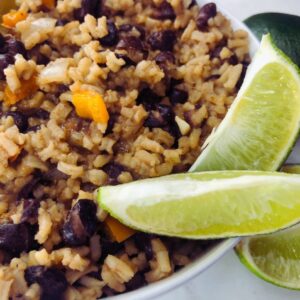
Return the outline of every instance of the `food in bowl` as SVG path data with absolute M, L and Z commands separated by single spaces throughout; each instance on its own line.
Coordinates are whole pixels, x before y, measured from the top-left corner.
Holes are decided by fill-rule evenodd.
M 0 184 L 1 204 L 0 247 L 1 251 L 0 286 L 4 299 L 20 297 L 27 299 L 94 299 L 130 291 L 167 277 L 192 261 L 213 243 L 162 237 L 133 231 L 124 227 L 96 206 L 95 191 L 98 186 L 120 184 L 139 179 L 187 171 L 201 151 L 201 147 L 212 131 L 222 120 L 241 86 L 249 61 L 247 32 L 241 30 L 233 31 L 230 23 L 211 2 L 199 8 L 194 1 L 124 0 L 115 1 L 69 0 L 19 0 L 19 9 L 4 16 L 3 23 L 9 33 L 0 37 L 1 118 L 0 123 Z

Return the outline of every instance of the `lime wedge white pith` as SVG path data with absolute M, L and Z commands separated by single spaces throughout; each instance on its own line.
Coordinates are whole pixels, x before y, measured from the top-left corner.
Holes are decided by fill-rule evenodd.
M 221 171 L 213 172 L 178 174 L 152 179 L 141 180 L 123 185 L 100 187 L 98 197 L 99 205 L 124 224 L 142 231 L 165 235 L 199 239 L 220 238 L 268 233 L 290 226 L 300 221 L 300 176 L 281 173 L 246 171 Z
M 298 225 L 293 227 L 279 232 L 264 236 L 244 238 L 236 248 L 236 251 L 244 265 L 257 276 L 269 282 L 282 287 L 300 290 L 300 226 Z M 285 172 L 291 172 L 300 174 L 300 165 L 288 165 L 281 168 Z
M 250 66 L 243 84 L 234 102 L 221 124 L 209 139 L 209 143 L 192 167 L 190 171 L 221 170 L 264 170 L 269 171 L 278 169 L 284 161 L 292 147 L 298 135 L 300 120 L 300 81 L 299 70 L 272 42 L 270 35 L 263 37 L 261 45 Z

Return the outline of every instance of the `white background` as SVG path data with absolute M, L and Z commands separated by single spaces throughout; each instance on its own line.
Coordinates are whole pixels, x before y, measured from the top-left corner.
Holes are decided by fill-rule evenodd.
M 183 286 L 165 295 L 156 298 L 155 300 L 187 300 L 191 299 L 196 300 L 296 300 L 300 300 L 300 292 L 292 291 L 276 287 L 261 280 L 256 277 L 251 273 L 241 264 L 233 251 L 231 251 L 209 269 Z M 261 12 L 268 12 L 275 11 L 296 14 L 300 16 L 300 0 L 216 0 L 215 2 L 220 4 L 228 11 L 241 20 L 243 20 L 249 16 Z M 296 148 L 300 154 L 300 145 Z

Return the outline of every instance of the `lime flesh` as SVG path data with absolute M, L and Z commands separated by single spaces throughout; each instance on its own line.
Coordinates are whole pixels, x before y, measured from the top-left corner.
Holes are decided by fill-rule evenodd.
M 300 221 L 300 175 L 254 171 L 219 171 L 213 172 L 178 174 L 152 179 L 141 180 L 122 185 L 101 187 L 98 194 L 98 200 L 101 207 L 108 211 L 111 215 L 127 225 L 142 231 L 185 238 L 204 239 L 254 235 L 273 232 L 292 225 Z
M 285 160 L 295 142 L 299 132 L 300 116 L 300 81 L 299 70 L 272 42 L 271 37 L 268 35 L 263 37 L 261 45 L 251 64 L 242 87 L 223 121 L 214 133 L 208 138 L 209 142 L 192 167 L 190 171 L 223 170 L 258 170 L 273 171 L 278 169 Z
M 297 225 L 293 227 L 273 234 L 254 237 L 244 238 L 236 248 L 236 252 L 245 266 L 257 276 L 273 284 L 286 288 L 300 290 L 300 226 Z M 287 165 L 282 168 L 282 171 L 290 173 L 300 174 L 300 165 Z

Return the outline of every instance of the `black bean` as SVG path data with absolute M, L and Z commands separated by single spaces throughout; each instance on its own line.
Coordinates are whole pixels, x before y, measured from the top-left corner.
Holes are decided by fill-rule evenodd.
M 136 102 L 138 105 L 142 104 L 145 108 L 146 110 L 150 110 L 154 108 L 156 106 L 154 105 L 158 103 L 161 101 L 161 97 L 159 96 L 155 93 L 149 88 L 143 88 L 139 93 L 137 100 L 136 98 Z
M 107 285 L 103 287 L 102 290 L 103 294 L 108 297 L 110 297 L 118 294 L 117 292 L 108 286 Z
M 74 18 L 79 21 L 82 22 L 83 22 L 86 15 L 89 14 L 95 16 L 96 12 L 97 14 L 98 4 L 98 0 L 82 0 L 80 8 L 75 10 L 74 13 Z
M 33 194 L 32 194 L 34 190 L 42 178 L 42 177 L 39 173 L 35 174 L 34 174 L 33 180 L 32 178 L 28 183 L 24 185 L 18 193 L 17 196 L 17 201 L 19 201 L 23 199 L 32 198 L 33 196 Z
M 100 39 L 101 46 L 102 45 L 108 47 L 116 45 L 118 42 L 118 30 L 116 26 L 112 21 L 108 21 L 107 24 L 108 34 Z
M 207 81 L 212 80 L 216 80 L 220 78 L 220 75 L 218 74 L 214 74 L 204 79 Z
M 132 60 L 125 54 L 117 53 L 115 53 L 116 57 L 119 58 L 123 59 L 125 61 L 125 65 L 122 67 L 126 67 L 130 66 L 135 65 L 137 64 Z
M 109 163 L 102 167 L 103 171 L 109 176 L 109 181 L 108 183 L 112 185 L 117 184 L 118 184 L 118 180 L 117 179 L 120 174 L 125 170 L 124 166 L 121 165 L 115 162 L 113 163 Z
M 86 244 L 91 236 L 95 233 L 97 224 L 97 216 L 96 218 L 97 206 L 93 201 L 85 199 L 81 199 L 73 206 L 69 213 L 66 221 L 63 227 L 63 238 L 65 243 L 70 246 L 80 246 Z
M 146 34 L 145 31 L 144 27 L 143 27 L 139 25 L 126 24 L 122 24 L 119 28 L 119 30 L 121 37 L 127 37 L 129 32 L 129 35 L 131 31 L 135 29 L 139 32 L 140 36 L 138 37 L 142 40 L 144 40 Z M 125 35 L 121 34 L 124 33 L 123 32 L 127 34 Z
M 177 88 L 173 88 L 170 94 L 170 99 L 171 103 L 175 105 L 176 104 L 180 103 L 181 104 L 185 103 L 188 99 L 188 93 L 185 91 Z
M 125 284 L 126 286 L 126 291 L 131 291 L 137 289 L 146 285 L 147 284 L 143 274 L 139 272 L 137 272 L 132 279 Z
M 11 116 L 14 120 L 15 125 L 16 125 L 21 133 L 25 133 L 27 130 L 29 125 L 28 121 L 28 117 L 26 115 L 19 111 L 10 111 L 6 113 L 7 116 Z
M 164 128 L 162 127 L 167 126 L 170 124 L 174 121 L 174 113 L 171 106 L 170 106 L 163 104 L 157 104 L 154 110 L 151 110 L 149 115 L 147 119 L 145 120 L 144 125 L 145 127 L 154 128 Z
M 117 114 L 113 113 L 110 113 L 109 116 L 109 118 L 106 130 L 105 132 L 105 136 L 109 134 L 113 133 L 113 129 L 115 124 L 116 123 L 118 118 Z
M 164 65 L 169 63 L 174 64 L 175 62 L 175 57 L 173 53 L 169 51 L 164 51 L 166 52 L 160 52 L 155 58 L 155 62 L 159 65 Z
M 1 51 L 5 50 L 4 49 L 5 45 L 6 40 L 5 42 L 5 38 L 0 32 L 0 53 L 6 53 Z
M 24 199 L 23 202 L 23 210 L 21 220 L 21 222 L 25 222 L 33 220 L 36 221 L 38 216 L 38 210 L 40 206 L 40 201 L 36 199 Z
M 32 132 L 30 131 L 34 132 L 38 131 L 42 128 L 41 127 L 40 125 L 34 125 L 36 126 L 32 126 L 28 128 L 27 132 Z
M 190 9 L 197 4 L 195 0 L 192 0 L 188 7 L 188 9 Z
M 12 37 L 11 37 L 6 40 L 7 53 L 13 56 L 17 55 L 15 54 L 20 54 L 25 58 L 27 58 L 27 52 L 25 48 L 23 43 L 20 41 L 19 41 Z
M 53 167 L 50 169 L 45 173 L 43 173 L 42 178 L 43 181 L 54 182 L 52 181 L 63 180 L 67 180 L 69 177 L 69 175 L 67 175 L 64 173 L 60 171 L 55 167 Z
M 141 232 L 139 232 L 134 235 L 134 240 L 135 244 L 139 250 L 145 252 L 148 261 L 152 259 L 154 255 L 151 243 L 152 236 Z
M 239 63 L 238 58 L 234 53 L 228 60 L 228 63 L 231 65 L 237 65 Z
M 114 255 L 118 253 L 119 251 L 123 249 L 123 245 L 122 243 L 114 242 L 109 239 L 106 238 L 102 236 L 100 242 L 102 251 L 101 254 L 101 260 L 104 260 L 109 254 Z
M 40 45 L 38 45 L 31 49 L 28 54 L 30 58 L 34 60 L 38 65 L 47 65 L 50 61 L 50 59 L 46 56 L 40 52 Z
M 35 232 L 30 224 L 24 223 L 18 224 L 4 224 L 0 225 L 0 248 L 16 255 L 17 255 L 24 251 L 28 251 L 32 249 L 36 246 L 34 239 Z
M 158 7 L 154 9 L 152 16 L 153 18 L 161 20 L 174 20 L 176 17 L 176 15 L 173 8 L 171 4 L 166 1 L 163 1 Z
M 29 117 L 45 120 L 49 119 L 50 113 L 47 111 L 41 108 L 36 108 L 38 109 L 31 109 L 23 112 Z
M 14 64 L 14 57 L 11 55 L 7 53 L 5 54 L 0 54 L 0 80 L 5 80 L 5 76 L 4 71 L 10 64 Z
M 201 7 L 201 8 L 198 16 L 196 22 L 197 26 L 199 30 L 203 30 L 207 28 L 208 22 L 209 19 L 215 17 L 217 13 L 217 8 L 215 3 L 208 3 Z
M 236 85 L 236 88 L 239 89 L 240 89 L 244 81 L 246 74 L 249 64 L 248 62 L 243 62 L 243 64 L 242 62 L 243 66 L 241 74 L 239 79 Z
M 170 30 L 166 30 L 164 31 L 160 31 L 154 32 L 149 36 L 148 41 L 152 49 L 153 50 L 168 51 L 172 51 L 174 46 L 176 42 L 176 35 L 174 31 Z
M 65 274 L 60 270 L 52 267 L 48 268 L 43 266 L 30 266 L 25 271 L 25 279 L 29 286 L 34 283 L 38 283 L 40 286 L 42 291 L 41 300 L 54 300 L 52 299 L 60 300 L 64 300 L 64 293 L 68 287 L 68 283 L 65 277 Z
M 148 55 L 148 51 L 146 50 L 144 45 L 139 38 L 131 36 L 129 36 L 121 39 L 118 43 L 116 47 L 117 49 L 122 50 L 126 50 L 128 58 L 136 64 L 137 63 L 144 59 L 146 59 Z
M 56 23 L 56 26 L 62 26 L 66 25 L 69 21 L 66 19 L 58 19 Z
M 89 182 L 85 182 L 87 183 L 82 183 L 80 187 L 81 189 L 82 190 L 88 192 L 93 192 L 99 187 Z
M 168 125 L 162 128 L 163 130 L 167 131 L 171 135 L 174 137 L 174 144 L 172 146 L 173 148 L 177 148 L 178 146 L 178 140 L 181 136 L 181 133 L 177 124 L 173 119 Z
M 210 54 L 210 58 L 212 59 L 215 58 L 219 58 L 220 56 L 220 54 L 223 48 L 227 46 L 227 41 L 226 39 L 222 39 L 215 47 L 215 48 L 211 50 Z

